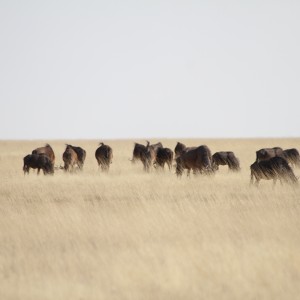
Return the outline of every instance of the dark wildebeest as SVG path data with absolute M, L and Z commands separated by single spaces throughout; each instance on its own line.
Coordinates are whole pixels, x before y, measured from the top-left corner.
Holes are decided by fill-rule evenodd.
M 77 155 L 78 161 L 77 165 L 78 164 L 79 169 L 82 169 L 83 167 L 86 156 L 86 151 L 80 147 L 74 146 L 67 144 L 65 145 L 68 146 L 72 148 L 76 153 Z
M 284 158 L 293 166 L 297 166 L 300 167 L 300 156 L 298 150 L 294 148 L 290 149 L 287 149 L 283 151 Z
M 33 150 L 32 153 L 33 154 L 45 154 L 50 160 L 54 168 L 55 159 L 55 155 L 54 152 L 52 148 L 49 144 L 47 144 L 43 147 L 40 147 Z
M 155 162 L 158 167 L 164 168 L 165 162 L 168 166 L 170 171 L 172 167 L 172 165 L 174 154 L 172 150 L 168 148 L 158 148 L 156 155 L 156 162 Z
M 258 162 L 254 162 L 250 167 L 251 172 L 251 176 L 250 183 L 253 184 L 254 182 L 254 177 L 256 180 L 256 185 L 258 185 L 261 179 L 269 180 L 273 180 L 273 185 L 275 185 L 277 180 L 280 180 L 281 184 L 284 180 L 284 182 L 295 184 L 298 183 L 298 179 L 297 179 L 288 163 L 283 157 L 276 156 L 267 160 L 263 160 Z
M 99 145 L 101 146 L 96 150 L 95 155 L 99 167 L 101 167 L 102 171 L 108 171 L 112 162 L 113 155 L 113 151 L 111 147 L 101 142 Z
M 44 174 L 53 174 L 54 172 L 53 165 L 51 161 L 47 155 L 43 154 L 29 154 L 23 158 L 23 162 L 24 162 L 23 166 L 24 176 L 27 172 L 29 175 L 29 172 L 30 168 L 34 169 L 38 169 L 37 174 L 39 174 L 41 169 L 42 169 Z
M 74 149 L 70 145 L 66 145 L 66 148 L 63 154 L 64 168 L 65 171 L 68 171 L 73 172 L 76 165 L 79 167 L 79 162 L 77 154 Z
M 225 151 L 227 152 L 221 151 L 222 152 L 217 152 L 213 154 L 212 159 L 212 163 L 214 171 L 219 169 L 219 165 L 228 165 L 229 170 L 234 171 L 239 171 L 240 169 L 239 161 L 235 155 L 232 151 Z
M 179 155 L 176 159 L 177 166 L 176 167 L 176 172 L 177 176 L 181 176 L 185 168 L 186 169 L 188 170 L 188 177 L 191 169 L 196 173 L 200 172 L 202 174 L 211 174 L 214 172 L 212 166 L 212 157 L 210 149 L 205 145 L 201 146 L 188 150 L 183 151 L 180 156 Z
M 186 145 L 182 143 L 178 142 L 177 143 L 174 150 L 175 154 L 175 158 L 179 157 L 183 152 L 187 151 L 198 148 L 196 147 L 186 147 Z
M 163 147 L 162 143 L 151 144 L 151 146 L 149 141 L 147 141 L 147 145 L 145 146 L 141 144 L 135 143 L 135 146 L 133 152 L 133 156 L 131 161 L 134 163 L 136 160 L 140 160 L 143 164 L 144 170 L 148 172 L 153 165 L 156 164 L 156 159 L 158 150 L 162 148 L 164 148 Z
M 142 155 L 145 159 L 145 155 L 144 155 L 148 150 L 147 146 L 148 147 L 151 147 L 154 151 L 156 156 L 156 154 L 159 148 L 163 148 L 163 146 L 161 142 L 154 144 L 150 145 L 150 143 L 151 142 L 147 141 L 147 145 L 146 146 L 142 144 L 136 143 L 135 144 L 133 151 L 132 162 L 135 163 L 137 159 L 142 161 Z
M 154 164 L 156 160 L 156 154 L 157 148 L 156 150 L 151 146 L 149 142 L 147 142 L 146 150 L 141 152 L 141 156 L 140 158 L 143 164 L 144 170 L 147 172 L 149 172 L 150 169 Z
M 256 152 L 256 162 L 257 162 L 270 159 L 270 158 L 278 156 L 281 157 L 285 156 L 283 154 L 283 149 L 279 147 L 275 147 L 273 148 L 263 148 L 257 151 Z
M 136 160 L 141 160 L 142 153 L 146 152 L 146 146 L 142 144 L 136 143 L 134 145 L 132 160 L 131 160 L 133 164 L 134 162 L 135 164 Z

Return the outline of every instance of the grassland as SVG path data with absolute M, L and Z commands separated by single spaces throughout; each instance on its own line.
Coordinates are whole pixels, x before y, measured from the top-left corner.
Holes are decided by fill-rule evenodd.
M 300 139 L 243 139 L 237 140 L 180 140 L 190 146 L 207 144 L 212 151 L 231 150 L 240 158 L 242 171 L 238 174 L 230 174 L 224 166 L 213 178 L 196 177 L 177 179 L 173 171 L 144 173 L 141 164 L 132 165 L 129 160 L 133 147 L 133 141 L 108 141 L 114 150 L 114 159 L 109 174 L 104 174 L 99 171 L 93 154 L 99 144 L 95 141 L 0 141 L 0 299 L 208 299 L 299 299 L 300 291 L 300 189 L 278 184 L 273 190 L 271 182 L 263 181 L 259 188 L 249 187 L 249 165 L 254 161 L 256 149 L 268 146 L 295 147 L 300 149 Z M 30 150 L 49 142 L 55 151 L 57 165 L 62 164 L 62 155 L 65 142 L 80 146 L 87 150 L 87 158 L 83 172 L 71 175 L 59 170 L 52 176 L 37 176 L 35 172 L 24 178 L 22 170 L 22 159 Z M 174 149 L 176 140 L 162 140 L 164 146 Z M 299 176 L 300 170 L 296 169 L 295 174 Z

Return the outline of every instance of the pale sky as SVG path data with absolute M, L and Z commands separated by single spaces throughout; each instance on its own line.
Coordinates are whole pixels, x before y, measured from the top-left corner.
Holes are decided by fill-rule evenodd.
M 0 96 L 1 102 L 0 139 L 85 139 L 211 137 L 300 137 L 300 1 L 223 1 L 200 0 L 164 1 L 123 1 L 27 0 L 0 0 Z

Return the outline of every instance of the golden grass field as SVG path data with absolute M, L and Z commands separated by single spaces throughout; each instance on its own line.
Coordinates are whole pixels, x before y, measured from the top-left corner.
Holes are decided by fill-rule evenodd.
M 215 139 L 181 140 L 188 146 L 207 144 L 213 152 L 232 149 L 240 160 L 242 171 L 238 173 L 228 173 L 226 166 L 211 178 L 201 176 L 177 179 L 174 171 L 144 173 L 141 164 L 132 165 L 129 159 L 132 155 L 133 140 L 105 141 L 114 149 L 114 159 L 108 174 L 100 173 L 94 155 L 100 141 L 0 141 L 0 299 L 213 299 L 300 299 L 300 188 L 277 184 L 273 190 L 271 181 L 261 181 L 259 188 L 249 186 L 250 176 L 249 166 L 255 159 L 255 151 L 263 147 L 300 148 L 300 139 Z M 52 176 L 37 175 L 33 171 L 25 178 L 22 169 L 24 155 L 49 142 L 56 154 L 56 165 L 62 164 L 62 155 L 66 142 L 86 149 L 87 156 L 83 173 L 66 174 L 60 169 Z M 165 147 L 175 148 L 177 140 L 161 140 Z M 296 176 L 300 176 L 300 169 L 295 169 Z

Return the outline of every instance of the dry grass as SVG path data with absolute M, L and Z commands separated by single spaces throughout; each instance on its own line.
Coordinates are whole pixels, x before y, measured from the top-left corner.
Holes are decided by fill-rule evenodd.
M 66 141 L 87 149 L 87 159 L 84 172 L 68 176 L 59 170 L 54 176 L 37 176 L 33 173 L 24 177 L 22 170 L 22 158 L 34 148 L 43 145 L 45 141 L 0 142 L 0 299 L 297 299 L 300 293 L 300 189 L 277 185 L 273 190 L 271 182 L 263 181 L 259 189 L 249 186 L 250 173 L 249 166 L 254 160 L 256 150 L 265 146 L 300 147 L 300 139 L 261 140 L 181 140 L 189 146 L 207 144 L 212 151 L 233 150 L 240 159 L 242 170 L 240 174 L 229 174 L 224 166 L 214 178 L 197 177 L 177 179 L 173 172 L 144 174 L 141 164 L 133 165 L 127 160 L 131 157 L 133 141 L 109 141 L 114 150 L 114 160 L 108 175 L 98 171 L 94 153 L 97 147 L 97 141 Z M 47 141 L 53 146 L 59 165 L 64 149 L 64 141 Z M 174 149 L 176 140 L 162 140 L 164 145 Z M 300 170 L 296 168 L 295 172 L 298 177 Z

